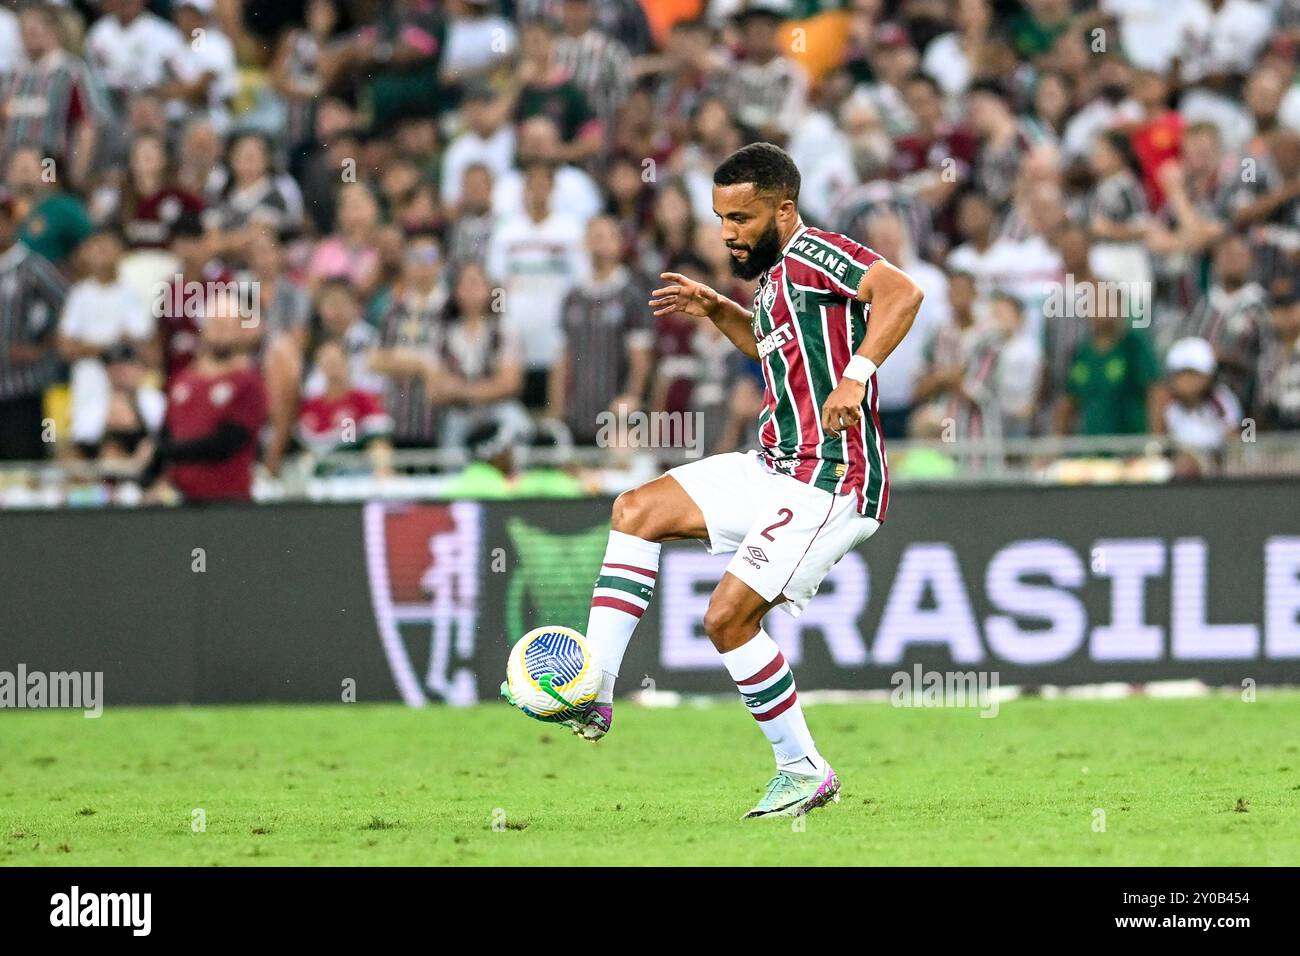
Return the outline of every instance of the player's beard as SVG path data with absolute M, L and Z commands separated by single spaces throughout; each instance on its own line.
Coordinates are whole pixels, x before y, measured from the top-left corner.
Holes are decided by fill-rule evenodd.
M 774 220 L 769 229 L 762 234 L 753 246 L 745 246 L 741 244 L 730 244 L 729 248 L 744 248 L 748 253 L 747 259 L 741 260 L 729 255 L 731 270 L 735 276 L 743 280 L 750 280 L 756 278 L 777 263 L 781 251 L 779 234 Z

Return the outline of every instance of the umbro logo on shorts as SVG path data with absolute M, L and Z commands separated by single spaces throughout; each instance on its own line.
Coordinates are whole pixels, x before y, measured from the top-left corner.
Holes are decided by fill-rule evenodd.
M 751 557 L 760 562 L 767 563 L 769 560 L 761 548 L 752 545 L 747 547 L 747 551 Z

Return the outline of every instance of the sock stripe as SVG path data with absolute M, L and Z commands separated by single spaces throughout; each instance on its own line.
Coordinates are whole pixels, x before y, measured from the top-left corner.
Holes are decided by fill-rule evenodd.
M 746 679 L 736 681 L 738 687 L 744 687 L 759 684 L 767 680 L 777 673 L 786 663 L 782 654 L 778 649 L 776 656 L 757 673 Z
M 593 597 L 591 608 L 606 607 L 624 612 L 638 619 L 643 615 L 645 608 L 617 598 L 602 596 Z
M 653 580 L 657 578 L 657 571 L 624 564 L 613 563 L 605 562 L 601 567 L 630 571 L 647 577 Z
M 779 716 L 791 707 L 797 701 L 797 692 L 792 692 L 788 697 L 769 710 L 763 713 L 756 713 L 753 715 L 757 721 L 764 722 L 769 721 Z
M 647 602 L 652 598 L 654 590 L 652 586 L 633 581 L 623 577 L 602 575 L 597 578 L 595 589 L 614 589 L 625 592 Z
M 794 680 L 792 672 L 787 668 L 780 678 L 767 687 L 760 690 L 746 693 L 742 690 L 742 695 L 746 706 L 752 709 L 758 708 L 775 700 L 792 687 Z

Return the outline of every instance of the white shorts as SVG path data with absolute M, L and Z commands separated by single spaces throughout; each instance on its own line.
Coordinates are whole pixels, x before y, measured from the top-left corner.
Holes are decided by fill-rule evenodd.
M 708 549 L 711 554 L 736 553 L 725 569 L 769 602 L 785 596 L 781 607 L 796 618 L 818 590 L 824 577 L 843 555 L 869 538 L 880 526 L 876 519 L 858 514 L 853 494 L 837 495 L 782 473 L 768 471 L 757 450 L 714 455 L 668 470 L 702 511 L 709 535 Z

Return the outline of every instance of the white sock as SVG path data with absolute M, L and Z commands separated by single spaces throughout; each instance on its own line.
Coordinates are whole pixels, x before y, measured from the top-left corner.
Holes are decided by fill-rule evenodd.
M 612 702 L 614 686 L 622 660 L 635 628 L 652 597 L 659 566 L 661 544 L 611 529 L 603 563 L 593 593 L 586 636 L 604 676 L 598 698 L 601 702 Z
M 798 701 L 792 672 L 775 642 L 760 628 L 756 635 L 743 645 L 720 656 L 741 693 L 745 703 L 772 745 L 778 770 L 807 775 L 825 773 L 826 764 L 816 748 Z

